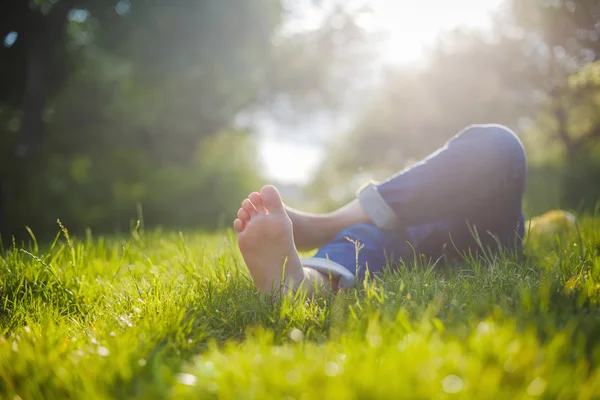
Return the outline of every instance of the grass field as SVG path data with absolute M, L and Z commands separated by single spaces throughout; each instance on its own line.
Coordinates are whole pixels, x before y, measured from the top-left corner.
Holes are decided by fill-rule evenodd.
M 400 398 L 593 398 L 600 395 L 600 218 L 581 218 L 581 233 L 550 248 L 528 242 L 526 257 L 500 256 L 466 261 L 449 267 L 410 263 L 393 272 L 366 281 L 360 288 L 337 295 L 324 295 L 311 302 L 299 297 L 278 301 L 260 297 L 252 287 L 231 234 L 208 235 L 134 231 L 130 236 L 119 238 L 92 237 L 70 238 L 63 232 L 52 245 L 18 244 L 2 252 L 0 275 L 0 397 L 8 399 L 99 398 L 243 398 L 259 399 Z

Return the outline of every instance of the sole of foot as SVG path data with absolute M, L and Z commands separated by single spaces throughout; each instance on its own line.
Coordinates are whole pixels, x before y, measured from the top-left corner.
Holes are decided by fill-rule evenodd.
M 255 285 L 262 293 L 271 293 L 281 289 L 294 291 L 304 281 L 304 270 L 294 243 L 293 224 L 286 211 L 279 193 L 275 187 L 269 185 L 262 188 L 259 193 L 255 192 L 251 194 L 243 201 L 233 225 L 238 234 L 238 246 Z

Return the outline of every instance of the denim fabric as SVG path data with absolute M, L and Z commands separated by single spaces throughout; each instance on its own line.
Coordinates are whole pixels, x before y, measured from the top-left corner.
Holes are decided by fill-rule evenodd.
M 440 149 L 416 164 L 381 183 L 371 182 L 363 188 L 358 195 L 363 208 L 373 223 L 352 226 L 342 232 L 330 243 L 320 249 L 314 257 L 329 259 L 362 278 L 366 267 L 374 273 L 388 264 L 402 258 L 411 260 L 415 255 L 415 251 L 428 257 L 455 256 L 467 250 L 477 251 L 481 246 L 492 249 L 520 249 L 524 230 L 524 216 L 522 212 L 522 201 L 526 177 L 526 158 L 522 143 L 512 131 L 500 125 L 473 125 L 456 134 Z M 356 246 L 362 246 L 357 257 Z

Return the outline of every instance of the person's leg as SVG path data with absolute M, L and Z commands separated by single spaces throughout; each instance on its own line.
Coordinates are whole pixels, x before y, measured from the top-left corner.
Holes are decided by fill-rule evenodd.
M 345 237 L 364 243 L 367 250 L 361 263 L 360 256 L 358 265 L 369 263 L 370 271 L 376 271 L 387 264 L 382 254 L 394 252 L 394 258 L 411 256 L 413 246 L 420 253 L 434 257 L 470 249 L 478 250 L 479 246 L 513 248 L 518 247 L 523 234 L 522 198 L 525 184 L 526 162 L 522 144 L 510 130 L 498 125 L 476 125 L 468 128 L 453 137 L 445 146 L 422 161 L 380 184 L 371 182 L 358 193 L 359 214 L 361 219 L 367 217 L 372 225 L 353 227 L 341 232 L 333 242 L 324 245 L 313 259 L 302 260 L 303 265 L 314 268 L 324 273 L 330 270 L 345 279 L 349 279 L 356 267 L 353 246 Z M 352 218 L 340 218 L 336 227 L 341 226 Z M 337 273 L 341 266 L 351 274 Z
M 474 217 L 482 214 L 481 205 L 488 211 L 497 207 L 501 209 L 511 209 L 513 214 L 520 211 L 526 171 L 523 147 L 517 137 L 508 129 L 499 125 L 474 125 L 458 133 L 440 149 L 420 162 L 379 184 L 372 182 L 359 191 L 358 198 L 347 205 L 331 213 L 321 215 L 304 213 L 286 208 L 294 226 L 294 235 L 298 249 L 308 250 L 322 246 L 335 238 L 338 233 L 355 224 L 374 222 L 379 227 L 385 230 L 404 229 L 433 222 L 429 229 L 445 220 L 452 219 L 460 221 L 469 215 L 476 222 Z
M 496 246 L 498 241 L 504 246 L 511 248 L 521 244 L 517 232 L 522 237 L 523 225 L 522 204 L 526 175 L 526 158 L 522 143 L 512 131 L 500 125 L 474 125 L 457 134 L 442 148 L 424 160 L 382 183 L 370 183 L 358 195 L 364 211 L 382 229 L 407 229 L 413 244 L 424 254 L 441 255 L 441 247 L 450 245 L 460 251 L 477 245 Z M 473 239 L 474 230 L 479 236 L 480 244 Z
M 301 259 L 302 265 L 307 269 L 314 269 L 330 279 L 333 283 L 333 289 L 344 289 L 350 287 L 357 281 L 363 280 L 367 272 L 371 275 L 381 272 L 386 266 L 395 264 L 399 259 L 413 259 L 414 251 L 410 245 L 405 232 L 386 232 L 369 223 L 360 223 L 349 227 L 341 231 L 332 241 L 321 247 L 312 258 Z
M 286 211 L 293 223 L 293 229 L 295 242 L 299 251 L 306 251 L 318 248 L 331 241 L 342 231 L 351 226 L 363 223 L 370 223 L 371 221 L 368 215 L 363 210 L 359 200 L 356 199 L 335 211 L 325 214 L 319 214 L 307 213 L 286 207 Z
M 311 295 L 315 289 L 335 290 L 351 286 L 357 277 L 364 278 L 367 267 L 373 273 L 377 272 L 391 260 L 405 255 L 398 252 L 399 244 L 404 244 L 406 249 L 406 238 L 402 238 L 398 235 L 386 234 L 371 224 L 358 224 L 344 230 L 331 242 L 317 253 L 315 258 L 301 260 L 295 247 L 291 221 L 286 212 L 279 194 L 273 186 L 264 186 L 259 193 L 253 193 L 244 201 L 238 212 L 238 217 L 234 222 L 234 228 L 238 233 L 238 245 L 254 284 L 263 293 L 295 292 L 301 287 Z
M 245 260 L 257 286 L 266 292 L 282 275 L 282 266 L 286 263 L 285 282 L 306 279 L 309 285 L 329 285 L 328 277 L 333 277 L 333 282 L 350 283 L 361 261 L 361 254 L 347 237 L 362 247 L 363 261 L 372 272 L 381 269 L 389 256 L 385 253 L 397 251 L 392 257 L 405 257 L 406 240 L 421 253 L 433 255 L 444 254 L 449 244 L 461 252 L 473 245 L 494 246 L 497 238 L 501 245 L 509 247 L 518 243 L 517 230 L 522 236 L 522 219 L 521 204 L 525 181 L 525 157 L 522 144 L 511 131 L 498 125 L 472 126 L 458 134 L 441 149 L 414 166 L 380 184 L 372 183 L 361 190 L 358 197 L 360 208 L 372 223 L 360 225 L 338 235 L 335 240 L 322 248 L 313 259 L 301 260 L 295 248 L 292 225 L 279 196 L 274 188 L 267 190 L 263 196 L 267 212 L 257 212 L 260 202 L 252 201 L 255 212 L 241 209 L 233 226 L 240 233 L 239 242 Z M 473 240 L 473 230 L 480 235 L 479 243 Z

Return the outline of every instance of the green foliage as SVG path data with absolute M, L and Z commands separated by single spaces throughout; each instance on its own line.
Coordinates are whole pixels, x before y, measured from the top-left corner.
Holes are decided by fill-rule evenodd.
M 527 173 L 526 194 L 523 208 L 528 215 L 537 215 L 555 208 L 557 204 L 561 204 L 563 200 L 563 190 L 562 185 L 565 180 L 564 176 L 566 173 L 564 167 L 551 164 L 535 165 L 530 166 Z
M 600 53 L 599 6 L 597 1 L 589 0 L 568 1 L 516 0 L 507 2 L 505 9 L 497 14 L 489 31 L 461 29 L 443 33 L 419 66 L 408 65 L 392 68 L 386 73 L 367 106 L 358 112 L 356 125 L 330 143 L 329 157 L 317 177 L 313 190 L 316 195 L 324 193 L 332 207 L 353 196 L 357 188 L 368 178 L 381 179 L 406 167 L 439 147 L 454 134 L 468 125 L 480 123 L 501 123 L 513 129 L 525 143 L 531 170 L 526 197 L 528 212 L 540 213 L 556 207 L 592 210 L 600 198 L 597 190 L 600 137 L 600 93 L 598 83 L 598 62 L 594 63 Z M 323 187 L 334 187 L 335 198 L 324 192 Z
M 390 270 L 354 289 L 336 295 L 326 294 L 309 303 L 302 298 L 276 300 L 260 296 L 253 287 L 230 235 L 183 234 L 135 229 L 121 237 L 71 237 L 65 229 L 50 247 L 39 247 L 35 241 L 3 250 L 0 271 L 0 396 L 7 398 L 279 398 L 283 397 L 372 398 L 408 397 L 519 398 L 593 398 L 600 389 L 600 293 L 597 286 L 600 279 L 600 219 L 581 217 L 581 235 L 565 237 L 548 250 L 528 241 L 525 259 L 504 255 L 464 261 L 446 268 L 419 262 L 400 264 L 397 271 Z
M 35 231 L 45 235 L 49 226 L 55 226 L 56 220 L 60 219 L 74 231 L 81 232 L 90 227 L 97 231 L 127 231 L 135 218 L 143 217 L 147 227 L 165 225 L 181 228 L 216 228 L 230 222 L 227 217 L 235 214 L 242 199 L 259 185 L 253 142 L 246 132 L 226 131 L 203 141 L 196 149 L 189 164 L 156 165 L 141 149 L 110 147 L 101 153 L 64 155 L 48 154 L 42 174 L 18 187 L 28 194 L 19 203 L 6 205 L 13 211 L 6 221 L 14 227 L 15 232 L 26 235 L 25 229 L 18 226 L 24 221 Z
M 563 182 L 563 190 L 561 202 L 565 207 L 569 207 L 581 211 L 585 210 L 590 211 L 597 209 L 600 196 L 600 190 L 599 185 L 592 183 L 600 181 L 600 152 L 596 151 L 595 154 L 585 154 L 577 160 L 573 160 L 567 167 Z
M 600 86 L 600 61 L 588 64 L 570 78 L 570 85 L 573 87 L 596 87 Z
M 11 0 L 0 5 L 0 34 L 14 30 L 19 36 L 11 47 L 0 45 L 2 81 L 0 87 L 0 231 L 4 239 L 26 236 L 25 225 L 44 237 L 52 233 L 58 218 L 79 233 L 89 227 L 96 231 L 123 231 L 142 211 L 148 226 L 162 225 L 177 228 L 199 227 L 212 228 L 222 225 L 224 216 L 234 213 L 241 199 L 257 187 L 256 154 L 250 132 L 241 132 L 236 118 L 267 110 L 276 116 L 277 104 L 284 103 L 303 113 L 334 106 L 343 93 L 337 89 L 349 80 L 338 75 L 339 64 L 349 62 L 345 46 L 363 40 L 353 18 L 342 6 L 332 10 L 321 28 L 308 32 L 282 33 L 291 6 L 276 0 L 193 1 L 41 0 L 28 6 L 20 0 Z

